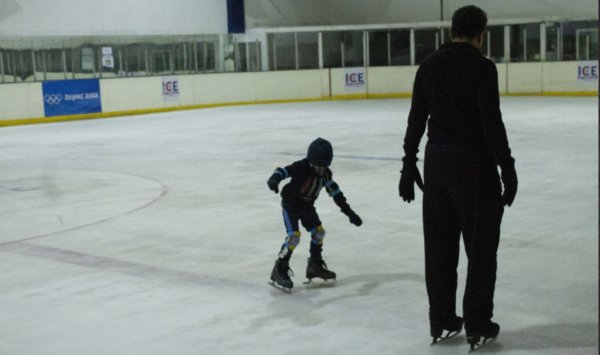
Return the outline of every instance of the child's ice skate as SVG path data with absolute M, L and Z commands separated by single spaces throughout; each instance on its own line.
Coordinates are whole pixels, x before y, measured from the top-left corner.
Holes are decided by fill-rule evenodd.
M 293 287 L 293 283 L 289 275 L 293 276 L 293 272 L 289 266 L 289 261 L 284 259 L 278 258 L 276 261 L 271 274 L 271 280 L 269 283 L 274 287 L 291 294 L 291 290 Z
M 336 273 L 332 271 L 328 270 L 327 266 L 324 260 L 320 257 L 308 257 L 308 263 L 306 271 L 306 276 L 308 280 L 303 283 L 306 284 L 310 284 L 313 278 L 320 278 L 326 281 L 331 279 L 335 284 L 336 278 Z

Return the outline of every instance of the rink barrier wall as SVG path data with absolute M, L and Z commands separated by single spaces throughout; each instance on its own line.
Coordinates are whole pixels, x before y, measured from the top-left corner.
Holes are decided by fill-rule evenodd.
M 335 100 L 398 98 L 410 98 L 417 66 L 404 66 L 399 67 L 373 67 L 364 69 L 364 85 L 349 87 L 344 81 L 349 69 L 343 68 L 316 70 L 184 75 L 172 75 L 178 82 L 179 93 L 176 99 L 164 97 L 162 88 L 163 77 L 138 77 L 99 80 L 102 112 L 96 113 L 45 117 L 41 82 L 0 85 L 0 126 L 5 126 L 115 117 L 226 106 Z M 497 64 L 500 90 L 501 95 L 520 96 L 598 96 L 598 80 L 581 80 L 577 78 L 578 62 L 561 62 L 557 63 L 523 63 Z

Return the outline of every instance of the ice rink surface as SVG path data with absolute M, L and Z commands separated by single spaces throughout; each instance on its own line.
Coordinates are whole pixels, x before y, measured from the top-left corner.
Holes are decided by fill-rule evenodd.
M 421 220 L 421 192 L 411 205 L 402 202 L 397 193 L 403 139 L 410 99 L 300 103 L 229 107 L 110 119 L 0 128 L 0 354 L 39 355 L 154 354 L 468 354 L 464 333 L 445 343 L 430 347 Z M 598 354 L 598 98 L 502 97 L 501 106 L 519 177 L 519 191 L 514 205 L 504 211 L 494 318 L 502 327 L 498 340 L 479 351 L 508 354 Z M 339 277 L 336 286 L 303 285 L 310 238 L 305 230 L 291 262 L 296 286 L 290 296 L 269 286 L 267 280 L 285 234 L 280 209 L 280 198 L 267 189 L 266 181 L 275 168 L 303 158 L 309 143 L 318 136 L 329 139 L 334 147 L 333 173 L 348 201 L 365 222 L 360 228 L 351 225 L 324 191 L 316 205 L 327 232 L 323 257 Z M 459 301 L 464 287 L 466 259 L 462 252 L 459 270 Z

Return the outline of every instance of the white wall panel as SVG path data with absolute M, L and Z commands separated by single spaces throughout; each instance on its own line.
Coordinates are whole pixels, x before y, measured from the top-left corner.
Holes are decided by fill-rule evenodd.
M 507 77 L 508 89 L 509 93 L 542 93 L 542 63 L 511 63 L 507 68 L 508 73 Z
M 272 101 L 288 101 L 312 99 L 329 99 L 331 92 L 331 98 L 356 98 L 386 96 L 404 96 L 411 93 L 417 66 L 385 67 L 369 68 L 366 76 L 367 86 L 358 90 L 348 90 L 345 86 L 345 68 L 316 70 L 217 74 L 185 75 L 176 76 L 179 83 L 179 96 L 176 100 L 164 98 L 162 92 L 162 76 L 136 78 L 100 79 L 100 85 L 103 113 L 98 115 L 126 113 L 128 111 L 150 112 L 166 108 L 182 106 L 197 106 L 230 103 L 246 103 Z M 564 62 L 560 63 L 514 63 L 498 65 L 500 94 L 553 94 L 566 95 L 577 94 L 598 95 L 598 80 L 580 80 L 577 76 L 578 62 Z M 0 84 L 0 120 L 26 120 L 44 117 L 41 82 L 33 83 Z
M 271 72 L 259 73 L 255 75 L 256 85 L 256 96 L 261 100 L 283 100 L 306 99 L 313 99 L 322 97 L 319 89 L 321 84 L 321 75 L 320 70 L 307 70 L 305 71 L 293 71 Z
M 257 100 L 256 94 L 255 73 L 228 73 L 224 74 L 216 74 L 194 75 L 194 87 L 196 104 L 234 103 L 235 102 L 252 102 Z
M 20 83 L 18 84 L 12 84 L 0 85 L 0 116 L 0 120 L 6 120 L 33 117 L 44 117 L 44 105 L 42 95 L 41 83 Z
M 372 67 L 368 69 L 367 82 L 369 94 L 382 95 L 393 93 L 411 93 L 412 91 L 414 79 L 418 68 L 417 66 L 407 66 L 403 67 Z
M 100 80 L 100 87 L 103 112 L 120 111 L 132 110 L 140 107 L 147 108 L 158 108 L 163 106 L 161 83 L 160 77 L 145 77 L 141 78 L 115 79 L 108 79 Z

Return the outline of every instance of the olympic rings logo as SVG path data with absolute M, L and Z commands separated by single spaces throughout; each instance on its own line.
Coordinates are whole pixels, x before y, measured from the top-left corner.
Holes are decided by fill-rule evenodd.
M 61 103 L 63 99 L 63 95 L 61 94 L 47 94 L 44 96 L 44 100 L 47 104 L 51 105 L 55 105 Z

